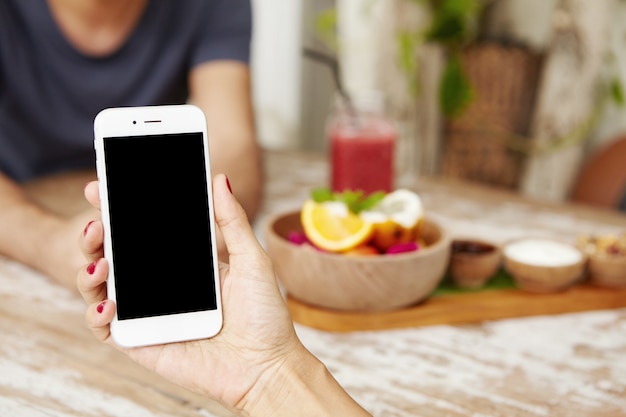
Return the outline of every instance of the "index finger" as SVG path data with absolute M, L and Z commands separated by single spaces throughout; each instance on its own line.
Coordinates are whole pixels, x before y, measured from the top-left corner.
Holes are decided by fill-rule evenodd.
M 246 214 L 242 207 L 232 194 L 229 187 L 227 177 L 223 174 L 217 174 L 214 179 L 214 204 L 216 221 L 221 231 L 230 257 L 240 255 L 257 256 L 264 251 L 255 236 Z

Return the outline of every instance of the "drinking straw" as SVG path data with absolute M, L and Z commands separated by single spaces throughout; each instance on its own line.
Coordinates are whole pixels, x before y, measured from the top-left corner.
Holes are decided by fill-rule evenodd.
M 352 116 L 353 120 L 356 120 L 356 112 L 351 97 L 345 89 L 341 81 L 341 75 L 339 63 L 336 57 L 320 51 L 305 47 L 303 50 L 305 56 L 327 66 L 331 71 L 337 89 L 344 103 L 349 114 Z

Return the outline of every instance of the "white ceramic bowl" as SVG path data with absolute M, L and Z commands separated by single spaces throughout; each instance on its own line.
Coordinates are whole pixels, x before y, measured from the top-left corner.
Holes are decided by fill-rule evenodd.
M 529 237 L 510 241 L 503 246 L 504 267 L 515 279 L 518 288 L 532 292 L 556 292 L 565 290 L 584 277 L 587 258 L 585 254 L 575 246 L 566 242 L 555 239 Z

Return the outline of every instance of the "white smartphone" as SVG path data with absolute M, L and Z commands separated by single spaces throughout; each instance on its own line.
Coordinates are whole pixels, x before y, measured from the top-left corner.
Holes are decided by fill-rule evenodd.
M 104 254 L 109 263 L 109 273 L 107 283 L 108 297 L 116 302 L 117 310 L 111 325 L 111 335 L 119 346 L 133 347 L 209 338 L 220 332 L 223 322 L 212 194 L 212 186 L 206 120 L 203 113 L 197 106 L 179 105 L 109 108 L 99 112 L 94 121 L 95 146 L 104 235 Z

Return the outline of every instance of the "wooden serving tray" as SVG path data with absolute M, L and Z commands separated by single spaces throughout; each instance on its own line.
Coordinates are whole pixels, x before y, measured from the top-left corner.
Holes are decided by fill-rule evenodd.
M 379 312 L 348 312 L 324 309 L 303 303 L 287 295 L 287 305 L 294 321 L 307 326 L 328 331 L 343 332 L 363 330 L 378 330 L 444 324 L 461 324 L 478 323 L 483 321 L 519 317 L 555 314 L 626 307 L 626 288 L 616 289 L 602 287 L 581 283 L 562 292 L 540 294 L 523 291 L 510 286 L 487 287 L 480 290 L 466 291 L 461 290 L 439 289 L 422 303 L 403 309 Z

